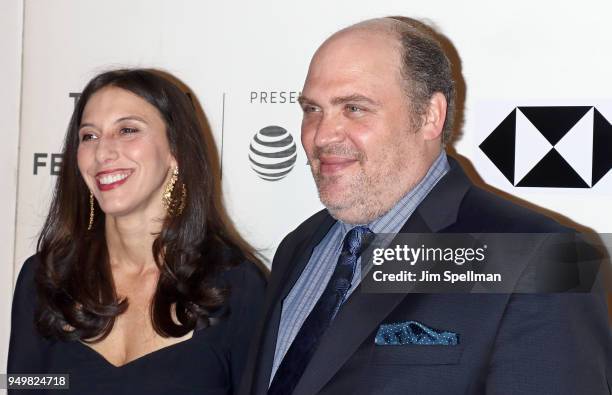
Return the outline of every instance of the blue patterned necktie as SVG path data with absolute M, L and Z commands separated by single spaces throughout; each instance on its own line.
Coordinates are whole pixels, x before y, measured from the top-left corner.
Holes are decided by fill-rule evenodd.
M 366 244 L 365 239 L 372 233 L 366 226 L 359 226 L 350 230 L 344 238 L 342 250 L 334 271 L 324 291 L 311 312 L 305 320 L 278 368 L 268 391 L 268 395 L 287 395 L 292 393 L 316 349 L 321 336 L 329 326 L 345 299 L 347 293 L 350 288 L 357 261 Z

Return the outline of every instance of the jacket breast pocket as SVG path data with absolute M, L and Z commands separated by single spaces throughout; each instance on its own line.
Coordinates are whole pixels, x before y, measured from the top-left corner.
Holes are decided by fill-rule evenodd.
M 374 346 L 372 358 L 372 364 L 379 365 L 448 365 L 459 364 L 463 350 L 463 344 L 453 346 L 433 345 L 412 345 L 382 346 Z

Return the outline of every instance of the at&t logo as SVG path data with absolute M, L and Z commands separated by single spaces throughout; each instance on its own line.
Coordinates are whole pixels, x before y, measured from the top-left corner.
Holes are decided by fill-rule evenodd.
M 260 130 L 253 138 L 250 144 L 248 157 L 251 163 L 251 167 L 256 174 L 261 178 L 268 181 L 277 181 L 283 178 L 290 173 L 296 163 L 297 155 L 297 151 L 295 142 L 291 134 L 284 128 L 277 126 L 267 126 Z

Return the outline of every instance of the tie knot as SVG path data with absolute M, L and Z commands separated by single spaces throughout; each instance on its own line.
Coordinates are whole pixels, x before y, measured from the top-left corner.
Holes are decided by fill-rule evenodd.
M 342 252 L 355 256 L 361 254 L 363 247 L 367 244 L 366 241 L 373 233 L 368 227 L 364 226 L 357 226 L 350 230 L 345 237 Z

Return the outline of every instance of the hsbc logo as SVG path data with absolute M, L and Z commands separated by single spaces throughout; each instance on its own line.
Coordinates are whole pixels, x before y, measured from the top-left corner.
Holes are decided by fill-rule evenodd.
M 612 125 L 594 106 L 539 106 L 537 107 L 516 107 L 488 136 L 479 146 L 484 153 L 512 185 L 519 187 L 584 188 L 591 188 L 604 177 L 612 167 Z

